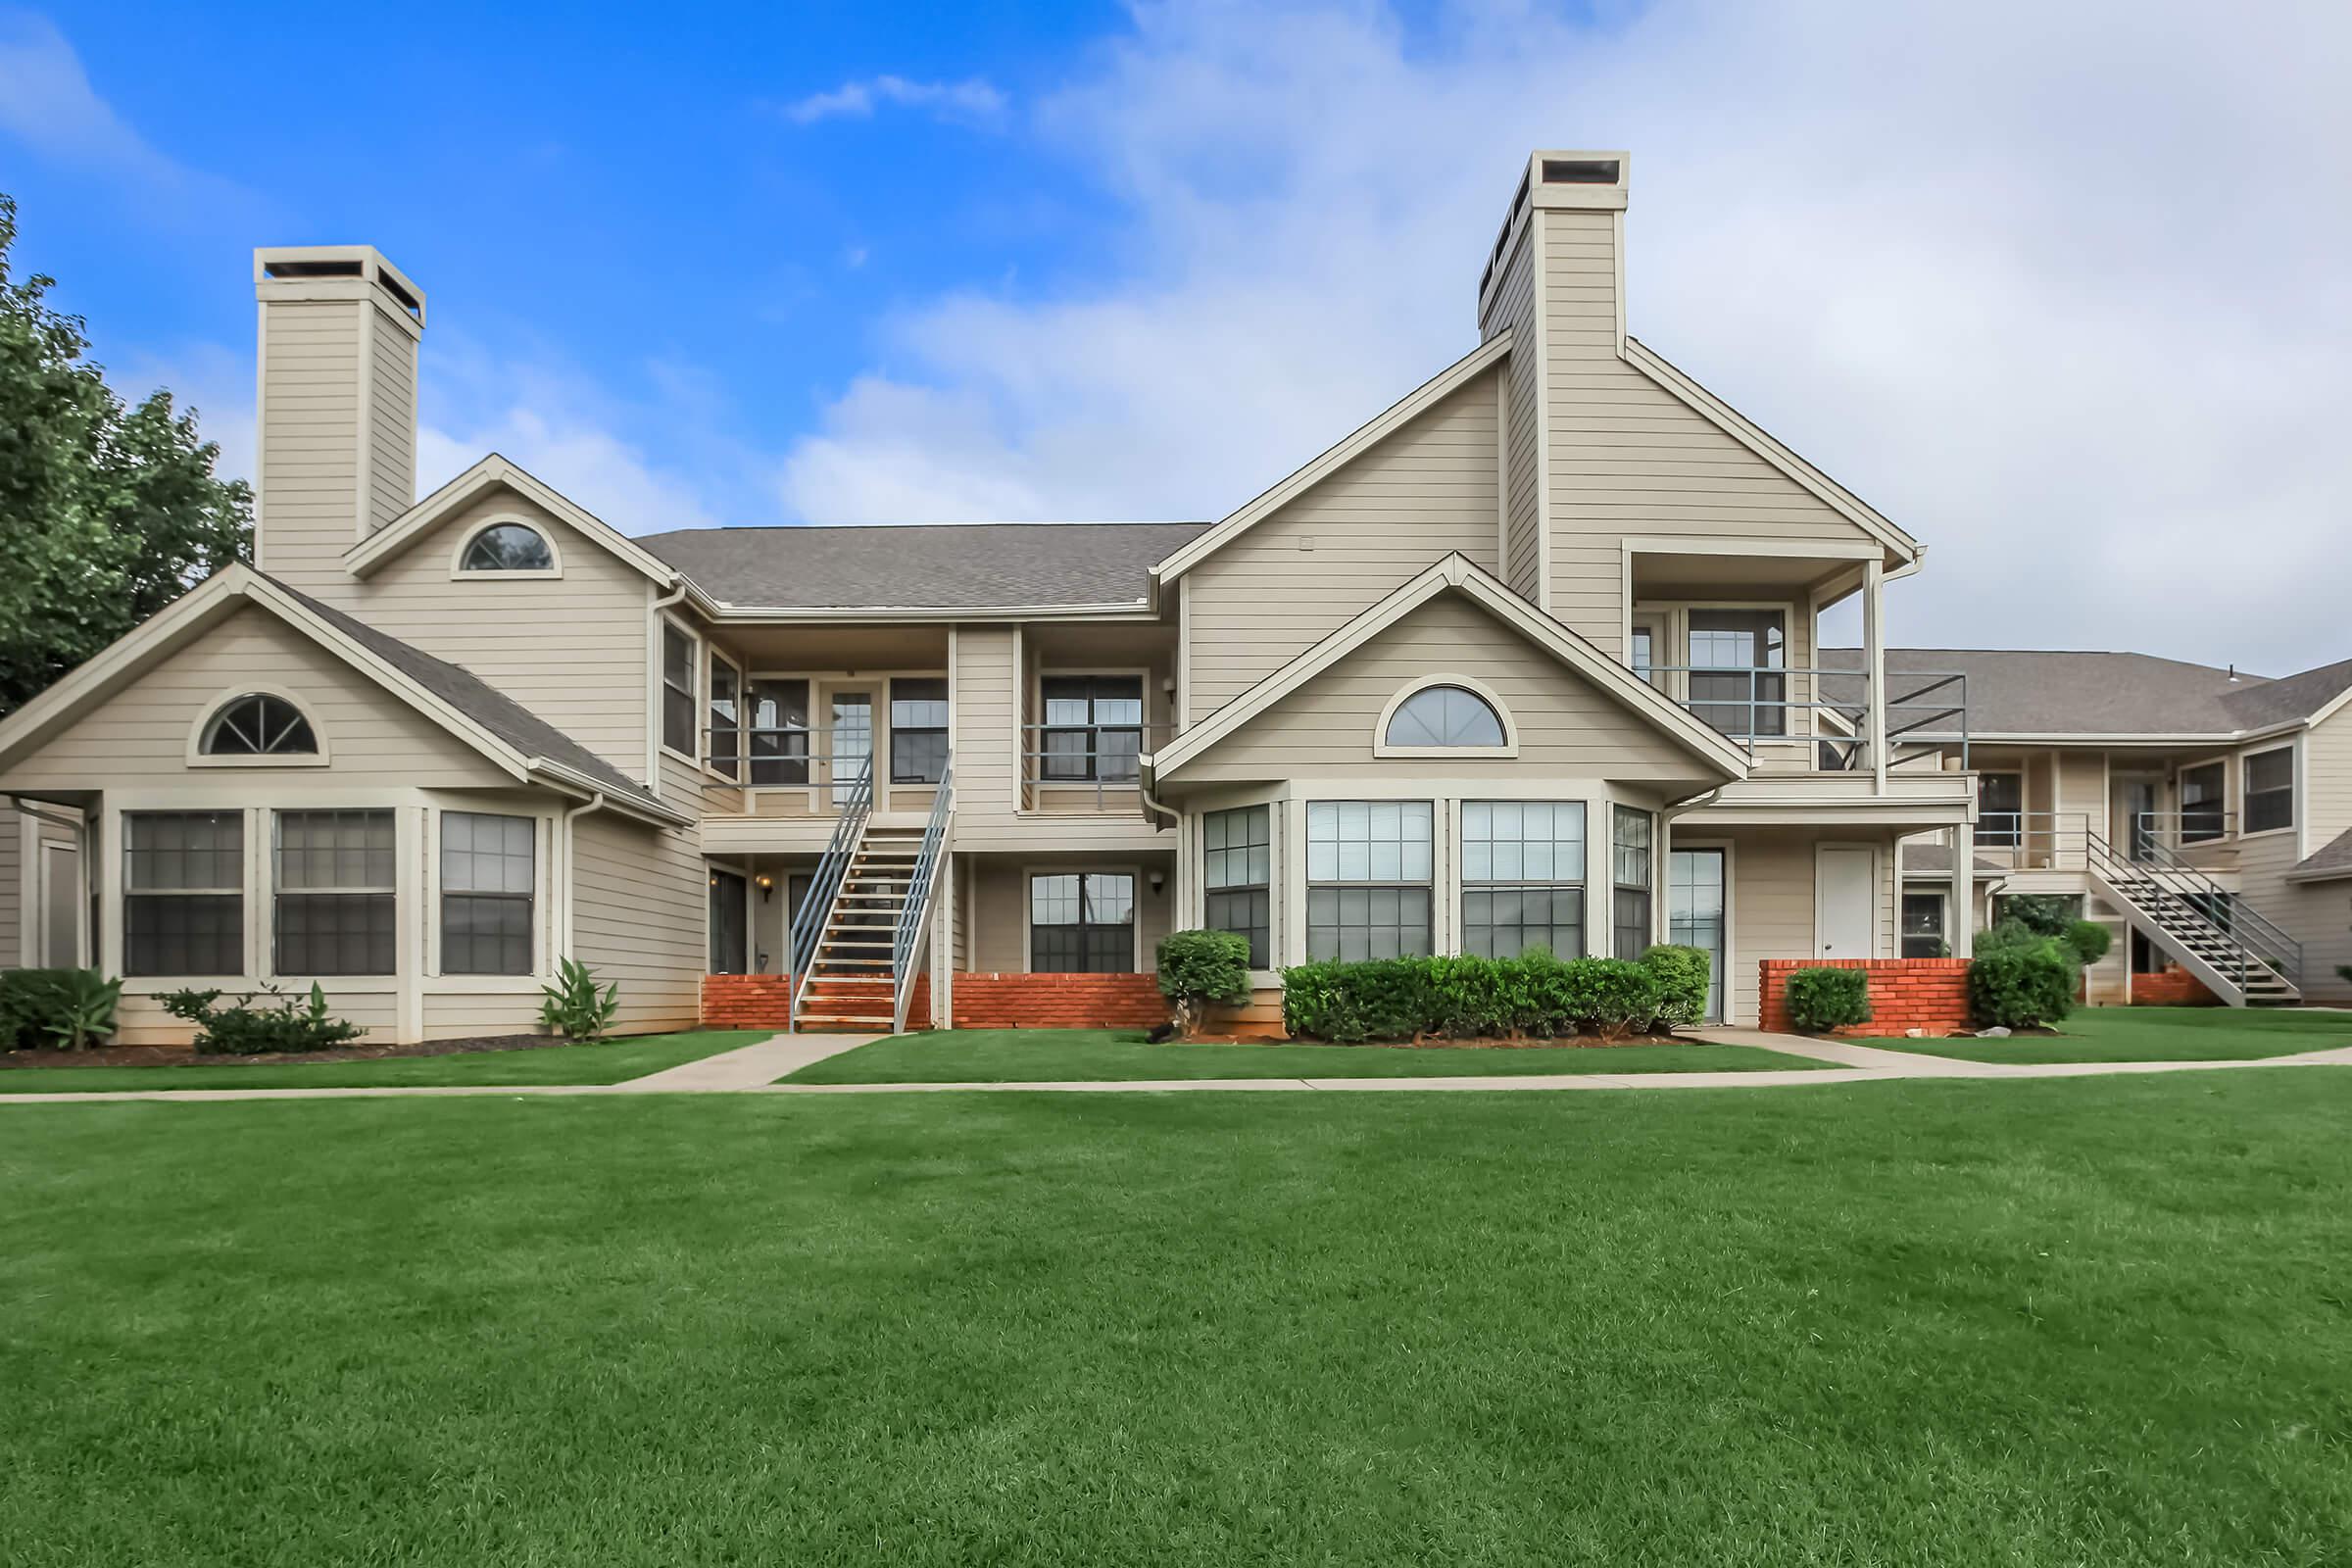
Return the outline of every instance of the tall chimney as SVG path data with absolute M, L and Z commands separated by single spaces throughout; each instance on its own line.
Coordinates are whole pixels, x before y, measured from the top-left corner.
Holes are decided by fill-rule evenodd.
M 417 345 L 425 325 L 424 293 L 371 246 L 268 247 L 254 252 L 259 312 L 256 562 L 260 569 L 322 600 L 349 601 L 357 584 L 340 563 L 344 553 L 415 503 Z

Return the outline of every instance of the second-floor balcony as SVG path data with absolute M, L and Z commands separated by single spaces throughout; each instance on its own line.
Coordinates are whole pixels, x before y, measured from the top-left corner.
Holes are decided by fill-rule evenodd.
M 1713 664 L 1653 665 L 1636 662 L 1636 672 L 1716 731 L 1748 750 L 1762 772 L 1855 772 L 1874 766 L 1869 751 L 1871 699 L 1867 677 L 1850 669 Z M 1907 671 L 1887 674 L 1884 708 L 1888 766 L 1940 762 L 1948 755 L 1967 768 L 1969 744 L 1966 675 L 1958 672 Z

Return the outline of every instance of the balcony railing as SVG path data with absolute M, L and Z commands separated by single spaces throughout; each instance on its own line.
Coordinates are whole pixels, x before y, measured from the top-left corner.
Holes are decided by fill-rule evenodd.
M 705 728 L 705 760 L 721 777 L 720 783 L 750 791 L 745 808 L 748 814 L 834 814 L 846 805 L 858 778 L 869 776 L 875 810 L 888 809 L 891 793 L 935 791 L 947 769 L 946 736 L 942 733 L 935 748 L 914 749 L 902 744 L 885 771 L 874 772 L 875 747 L 818 729 L 744 727 L 740 729 Z
M 2078 812 L 1980 810 L 1973 837 L 1976 850 L 2007 855 L 2019 869 L 2082 870 L 2088 814 Z M 2186 812 L 2146 811 L 2132 814 L 2114 835 L 2111 850 L 2135 862 L 2161 863 L 2182 854 L 2203 858 L 2210 866 L 2226 862 L 2234 856 L 2235 812 L 2192 808 Z
M 1157 749 L 1174 733 L 1168 724 L 1101 725 L 1097 726 L 1030 724 L 1021 726 L 1021 809 L 1044 812 L 1078 811 L 1130 811 L 1140 808 L 1140 757 Z
M 1870 707 L 1867 678 L 1851 669 L 1655 665 L 1637 672 L 1706 724 L 1753 753 L 1760 744 L 1814 745 L 1817 767 L 1823 771 L 1852 771 L 1871 766 L 1867 744 Z M 1956 748 L 1962 767 L 1967 766 L 1969 742 L 1965 673 L 1904 670 L 1886 675 L 1886 729 L 1889 762 Z M 1807 721 L 1810 714 L 1824 715 L 1829 722 Z

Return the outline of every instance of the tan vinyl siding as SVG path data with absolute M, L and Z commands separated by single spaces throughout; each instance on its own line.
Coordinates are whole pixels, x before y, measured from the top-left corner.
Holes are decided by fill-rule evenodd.
M 162 664 L 135 678 L 10 771 L 7 781 L 21 787 L 115 789 L 130 785 L 199 781 L 210 787 L 233 789 L 240 779 L 267 775 L 271 782 L 324 780 L 416 787 L 459 787 L 512 783 L 510 775 L 324 649 L 259 609 L 240 610 Z M 189 766 L 187 753 L 193 728 L 222 698 L 259 687 L 286 690 L 310 708 L 331 760 L 324 766 L 243 769 Z
M 23 946 L 26 922 L 34 919 L 32 908 L 37 892 L 27 894 L 24 877 L 24 824 L 11 796 L 0 796 L 0 969 L 15 967 L 24 961 Z
M 1123 856 L 1116 852 L 1095 855 L 1046 854 L 974 857 L 970 870 L 973 940 L 965 968 L 981 973 L 1030 973 L 1027 928 L 1028 886 L 1030 874 L 1092 869 L 1134 873 L 1137 933 L 1141 954 L 1139 973 L 1152 967 L 1158 941 L 1169 932 L 1173 906 L 1169 856 Z M 1162 872 L 1162 887 L 1155 892 L 1149 883 L 1152 870 Z
M 1186 783 L 1382 773 L 1401 777 L 1461 777 L 1489 769 L 1516 776 L 1540 770 L 1575 777 L 1701 782 L 1703 766 L 1650 724 L 1573 673 L 1471 602 L 1449 593 L 1429 601 L 1179 772 Z M 1375 758 L 1374 747 L 1380 714 L 1399 690 L 1440 672 L 1465 675 L 1494 691 L 1519 728 L 1519 757 Z
M 1496 374 L 1483 374 L 1205 560 L 1188 576 L 1192 640 L 1191 717 L 1197 723 L 1446 555 L 1457 551 L 1490 571 L 1496 566 Z
M 541 999 L 538 993 L 435 993 L 428 990 L 422 1000 L 423 1035 L 426 1041 L 484 1037 L 542 1034 L 539 1016 Z
M 368 463 L 368 524 L 370 531 L 382 527 L 407 511 L 416 501 L 416 396 L 417 341 L 372 307 L 368 314 L 369 336 Z
M 2322 849 L 2352 826 L 2352 707 L 2324 720 L 2305 735 L 2303 756 L 2304 789 L 2297 808 L 2302 814 L 2302 841 L 2307 854 Z
M 2105 754 L 2092 752 L 2064 752 L 2054 754 L 2056 773 L 2056 809 L 2062 814 L 2058 830 L 2067 842 L 2063 847 L 2070 854 L 2080 854 L 2081 846 L 2073 843 L 2077 816 L 2086 820 L 2089 832 L 2107 837 L 2110 792 Z
M 689 835 L 648 828 L 604 811 L 575 818 L 572 830 L 572 951 L 567 955 L 588 963 L 606 983 L 619 983 L 620 1029 L 637 1031 L 684 1027 L 698 1018 L 700 980 L 706 966 L 705 926 L 708 881 L 703 859 Z
M 363 334 L 372 306 L 364 301 L 275 301 L 264 307 L 260 379 L 260 567 L 305 590 L 339 603 L 348 601 L 353 585 L 339 558 L 359 540 L 360 429 Z
M 489 495 L 413 542 L 366 582 L 351 612 L 391 635 L 469 670 L 635 779 L 644 775 L 647 740 L 647 586 L 640 573 L 521 498 L 504 491 Z M 562 561 L 559 578 L 471 577 L 450 570 L 459 544 L 492 516 L 520 520 L 547 533 Z
M 956 632 L 952 747 L 956 776 L 956 826 L 959 846 L 967 829 L 987 824 L 1008 824 L 1013 820 L 1016 778 L 1013 754 L 1016 707 L 1015 633 L 1009 626 L 961 626 Z
M 1759 960 L 1810 958 L 1817 956 L 1815 855 L 1818 845 L 1878 842 L 1880 846 L 1875 954 L 1886 958 L 1899 955 L 1893 877 L 1887 873 L 1895 852 L 1892 838 L 1874 842 L 1865 830 L 1834 828 L 1808 829 L 1800 827 L 1711 829 L 1678 823 L 1674 834 L 1677 844 L 1730 841 L 1731 919 L 1727 1006 L 1733 1022 L 1753 1027 L 1760 1017 Z
M 1614 655 L 1621 645 L 1622 539 L 1629 535 L 1746 540 L 1819 540 L 1844 543 L 1868 537 L 1857 525 L 1619 356 L 1617 330 L 1618 222 L 1609 212 L 1547 211 L 1540 215 L 1544 280 L 1544 391 L 1547 406 L 1547 492 L 1551 545 L 1549 607 L 1559 618 Z
M 1541 603 L 1541 505 L 1538 480 L 1542 348 L 1535 313 L 1533 242 L 1522 239 L 1497 287 L 1488 315 L 1486 337 L 1508 328 L 1514 335 L 1513 350 L 1502 371 L 1501 405 L 1505 411 L 1504 482 L 1507 493 L 1505 523 L 1508 556 L 1499 574 L 1513 590 L 1534 603 Z

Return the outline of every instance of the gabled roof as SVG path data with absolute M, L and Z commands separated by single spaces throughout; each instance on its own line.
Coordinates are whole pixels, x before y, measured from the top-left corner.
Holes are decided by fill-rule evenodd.
M 1500 362 L 1512 349 L 1512 334 L 1506 330 L 1490 339 L 1389 407 L 1317 457 L 1243 506 L 1158 564 L 1152 574 L 1161 581 L 1171 581 L 1402 426 Z
M 2347 829 L 2322 848 L 2300 860 L 2284 874 L 2286 879 L 2296 881 L 2317 881 L 2352 878 L 2352 829 Z
M 1750 766 L 1746 753 L 1564 625 L 1538 611 L 1499 580 L 1458 553 L 1450 553 L 1145 760 L 1147 782 L 1195 760 L 1423 604 L 1447 590 L 1461 593 L 1599 690 L 1649 722 L 1685 750 L 1733 778 L 1746 777 Z
M 1152 564 L 1203 533 L 1207 523 L 1062 522 L 862 526 L 784 526 L 683 529 L 643 536 L 635 542 L 688 578 L 710 598 L 733 610 L 899 612 L 1139 610 L 1150 602 Z
M 691 821 L 600 757 L 473 675 L 239 564 L 218 572 L 0 722 L 0 766 L 87 711 L 87 705 L 150 667 L 176 646 L 244 605 L 258 608 L 304 634 L 520 781 L 548 784 L 574 794 L 601 793 L 615 809 L 665 825 L 688 826 Z
M 2352 691 L 2352 660 L 2275 680 L 2217 667 L 2126 652 L 1889 648 L 1886 653 L 1891 693 L 1898 698 L 1921 685 L 1927 673 L 1964 673 L 1971 738 L 2116 738 L 2230 741 L 2319 717 Z M 1823 668 L 1861 669 L 1861 650 L 1825 647 L 1818 656 Z M 1824 680 L 1825 695 L 1859 698 L 1859 687 L 1841 693 L 1834 680 Z M 1956 687 L 1934 692 L 1934 702 L 1958 702 Z
M 346 568 L 355 576 L 365 578 L 441 522 L 469 506 L 490 490 L 502 486 L 513 490 L 663 587 L 674 584 L 676 572 L 664 562 L 501 455 L 493 452 L 349 550 L 342 556 Z

